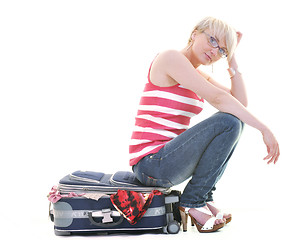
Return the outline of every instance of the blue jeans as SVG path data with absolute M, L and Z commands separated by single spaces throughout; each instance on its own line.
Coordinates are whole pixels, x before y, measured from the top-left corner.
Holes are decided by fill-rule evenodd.
M 244 125 L 239 119 L 230 114 L 219 112 L 187 130 L 166 144 L 158 153 L 148 155 L 139 161 L 133 168 L 134 173 L 139 181 L 148 186 L 152 186 L 171 187 L 181 183 L 191 177 L 182 194 L 180 204 L 184 207 L 196 208 L 205 206 L 207 201 L 213 201 L 212 194 L 215 189 L 215 185 L 221 177 L 234 150 L 240 138 Z

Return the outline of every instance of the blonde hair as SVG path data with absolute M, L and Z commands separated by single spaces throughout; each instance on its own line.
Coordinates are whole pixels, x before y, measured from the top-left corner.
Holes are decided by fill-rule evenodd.
M 225 42 L 228 53 L 228 60 L 230 61 L 234 53 L 235 49 L 237 45 L 237 35 L 235 29 L 222 20 L 217 19 L 213 17 L 206 17 L 195 26 L 193 30 L 189 39 L 188 43 L 189 45 L 192 41 L 192 36 L 195 31 L 199 32 L 200 33 L 204 32 L 205 30 L 209 30 L 213 36 L 219 40 L 219 41 L 223 40 Z

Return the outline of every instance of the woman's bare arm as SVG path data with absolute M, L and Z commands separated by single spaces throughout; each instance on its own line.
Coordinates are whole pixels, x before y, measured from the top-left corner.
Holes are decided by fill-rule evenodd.
M 231 89 L 224 86 L 216 81 L 210 76 L 207 74 L 203 72 L 198 70 L 199 73 L 209 82 L 213 85 L 222 90 L 230 94 L 235 98 L 243 105 L 247 108 L 248 102 L 247 94 L 245 86 L 244 81 L 240 72 L 237 71 L 238 67 L 234 56 L 232 63 L 232 65 L 230 62 L 229 66 L 236 70 L 236 71 L 235 75 L 231 78 Z
M 206 81 L 192 65 L 188 59 L 180 52 L 174 50 L 170 50 L 162 53 L 156 58 L 165 73 L 183 86 L 193 91 L 219 110 L 234 115 L 247 124 L 257 129 L 262 133 L 264 141 L 267 147 L 268 153 L 264 160 L 269 160 L 268 163 L 272 162 L 276 163 L 280 154 L 279 150 L 279 146 L 274 136 L 266 125 L 264 124 L 253 115 L 234 97 L 223 90 L 215 86 L 208 81 Z
M 233 96 L 237 99 L 246 107 L 247 107 L 248 103 L 247 95 L 245 86 L 244 81 L 242 77 L 242 75 L 238 70 L 238 65 L 234 54 L 230 62 L 229 63 L 229 67 L 235 70 L 235 73 L 233 77 L 231 77 L 231 89 L 230 91 L 232 96 Z

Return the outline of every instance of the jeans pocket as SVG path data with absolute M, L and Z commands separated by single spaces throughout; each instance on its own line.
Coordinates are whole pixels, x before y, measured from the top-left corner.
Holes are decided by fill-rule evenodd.
M 168 188 L 173 186 L 173 184 L 167 179 L 159 179 L 151 177 L 143 173 L 142 174 L 142 183 L 147 186 L 151 186 L 156 187 L 154 186 L 160 187 L 164 187 Z

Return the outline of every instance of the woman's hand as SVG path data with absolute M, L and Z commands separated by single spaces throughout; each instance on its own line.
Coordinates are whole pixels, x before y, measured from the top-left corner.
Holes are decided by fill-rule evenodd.
M 230 61 L 229 62 L 229 67 L 233 68 L 235 70 L 239 69 L 238 68 L 238 66 L 235 58 L 235 54 L 234 53 Z M 237 33 L 236 31 L 237 37 L 237 47 L 238 45 L 239 44 L 241 40 L 243 35 L 242 33 L 238 31 Z
M 262 132 L 263 138 L 263 140 L 267 148 L 268 155 L 264 158 L 264 160 L 268 160 L 268 164 L 272 163 L 276 164 L 276 163 L 278 160 L 280 153 L 279 145 L 275 137 L 272 132 L 268 129 L 267 129 Z

